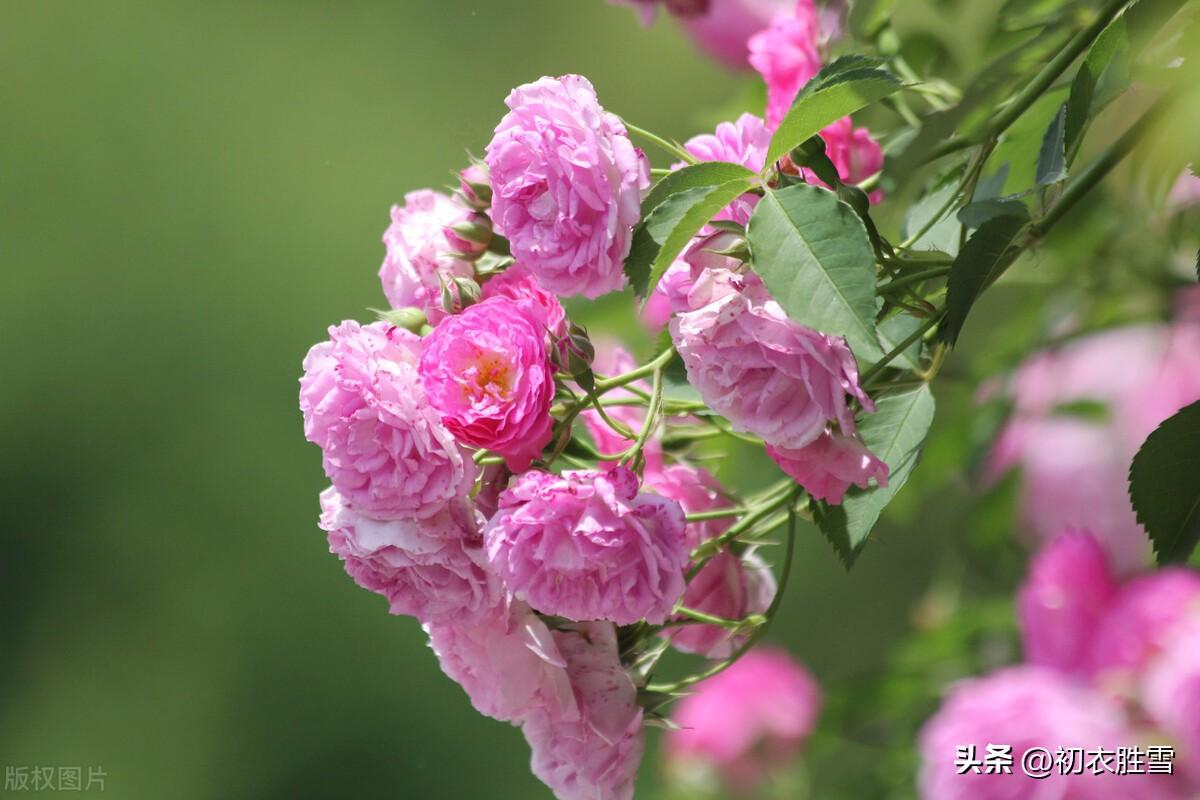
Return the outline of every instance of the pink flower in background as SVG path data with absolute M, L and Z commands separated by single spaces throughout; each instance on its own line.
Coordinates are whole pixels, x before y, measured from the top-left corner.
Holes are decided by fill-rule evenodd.
M 634 444 L 634 439 L 626 438 L 604 421 L 596 410 L 589 408 L 580 413 L 580 418 L 601 454 L 612 455 L 620 453 Z M 600 342 L 592 366 L 598 374 L 611 377 L 637 368 L 637 361 L 628 351 L 618 345 Z M 605 412 L 609 418 L 629 429 L 636 436 L 640 432 L 645 420 L 645 408 L 638 406 L 614 406 L 606 407 Z M 647 442 L 642 451 L 649 471 L 662 466 L 662 450 L 661 435 L 656 432 Z M 626 389 L 618 388 L 609 392 L 604 396 L 614 399 L 630 398 L 635 396 Z M 642 380 L 632 385 L 648 393 L 650 386 Z M 614 461 L 601 462 L 600 467 L 616 466 Z
M 693 305 L 699 292 L 713 298 L 709 303 L 671 320 L 671 335 L 686 367 L 689 380 L 709 406 L 729 419 L 735 430 L 756 434 L 777 447 L 800 449 L 821 437 L 830 422 L 836 422 L 847 435 L 856 431 L 848 397 L 857 399 L 868 412 L 874 410 L 870 399 L 858 384 L 857 364 L 842 338 L 828 336 L 793 323 L 759 283 L 728 273 L 722 275 L 709 270 L 704 283 L 692 288 Z
M 740 556 L 725 550 L 711 559 L 688 584 L 682 603 L 688 608 L 725 619 L 742 619 L 750 615 L 765 613 L 775 596 L 777 585 L 771 570 L 755 552 Z M 718 625 L 694 623 L 673 628 L 663 634 L 678 651 L 702 655 L 711 659 L 727 658 L 748 639 L 749 632 L 734 633 Z
M 635 9 L 644 24 L 649 25 L 655 21 L 660 7 L 664 8 L 672 14 L 684 17 L 700 16 L 708 14 L 714 0 L 610 0 L 611 4 L 627 6 Z
M 517 303 L 505 297 L 492 297 L 442 321 L 427 338 L 420 364 L 420 378 L 431 405 L 440 413 L 447 428 L 463 443 L 485 448 L 504 456 L 511 470 L 524 470 L 550 440 L 552 421 L 549 410 L 555 391 L 553 371 L 549 360 L 544 319 L 526 312 L 537 305 Z
M 422 341 L 413 334 L 381 322 L 365 326 L 349 321 L 329 328 L 330 340 L 313 346 L 305 358 L 300 397 L 306 439 L 322 447 L 325 472 L 342 497 L 359 512 L 381 519 L 430 517 L 440 512 L 449 502 L 469 495 L 476 473 L 470 455 L 459 446 L 425 398 L 417 370 Z
M 768 98 L 766 115 L 769 126 L 774 129 L 787 113 L 796 95 L 805 84 L 818 73 L 823 63 L 820 51 L 821 37 L 820 19 L 812 0 L 798 0 L 793 13 L 777 14 L 766 28 L 749 39 L 749 62 L 761 75 L 767 86 Z
M 796 449 L 768 446 L 766 451 L 778 465 L 813 497 L 834 504 L 840 504 L 851 485 L 867 490 L 873 478 L 878 486 L 887 487 L 888 465 L 873 454 L 857 435 L 848 436 L 828 429 L 808 445 Z
M 1158 726 L 1180 743 L 1185 768 L 1193 779 L 1200 779 L 1200 612 L 1193 614 L 1188 623 L 1172 640 L 1157 662 L 1149 669 L 1142 686 L 1142 702 Z
M 535 471 L 518 476 L 500 500 L 500 508 L 485 529 L 488 556 L 493 568 L 516 596 L 545 613 L 577 620 L 608 620 L 625 625 L 644 619 L 655 624 L 663 622 L 684 590 L 684 570 L 689 556 L 684 535 L 684 513 L 678 503 L 655 494 L 639 493 L 637 477 L 627 469 L 619 466 L 606 472 L 586 471 L 564 472 L 561 476 Z
M 496 296 L 505 297 L 519 304 L 528 303 L 524 310 L 527 316 L 547 331 L 553 340 L 561 339 L 567 332 L 567 323 L 565 311 L 555 295 L 541 287 L 528 269 L 518 264 L 514 264 L 499 274 L 489 279 L 482 287 L 482 299 L 486 300 Z
M 672 719 L 679 728 L 668 731 L 664 738 L 666 757 L 680 773 L 693 773 L 697 767 L 711 767 L 728 787 L 738 791 L 750 791 L 771 771 L 786 763 L 797 755 L 814 728 L 821 701 L 819 688 L 812 676 L 785 651 L 760 645 L 745 655 L 726 670 L 699 684 L 694 693 L 681 700 Z
M 577 719 L 579 713 L 566 670 L 566 663 L 551 634 L 539 617 L 523 603 L 503 601 L 494 606 L 488 614 L 471 622 L 432 622 L 425 626 L 433 650 L 444 673 L 463 687 L 475 709 L 486 716 L 519 724 L 537 713 L 564 720 Z
M 749 39 L 768 25 L 776 14 L 787 11 L 793 4 L 794 0 L 711 0 L 711 8 L 707 14 L 681 18 L 682 27 L 702 50 L 729 68 L 739 70 L 748 69 Z
M 1054 668 L 1067 673 L 1076 673 L 1083 667 L 1096 630 L 1108 612 L 1117 593 L 1117 586 L 1104 552 L 1098 541 L 1090 533 L 1067 531 L 1040 550 L 1032 562 L 1027 576 L 1018 593 L 1017 604 L 1025 658 L 1029 664 Z
M 1021 515 L 1025 528 L 1037 538 L 1050 539 L 1067 527 L 1087 528 L 1098 537 L 1117 572 L 1125 574 L 1146 564 L 1150 551 L 1148 538 L 1135 517 L 1126 492 L 1130 462 L 1147 435 L 1166 418 L 1200 397 L 1200 325 L 1186 316 L 1171 324 L 1132 326 L 1084 336 L 1031 357 L 1017 371 L 1011 382 L 1012 415 L 990 450 L 986 478 L 993 482 L 1010 469 L 1019 469 Z
M 487 610 L 500 599 L 502 588 L 488 568 L 479 529 L 481 522 L 467 501 L 454 504 L 433 517 L 421 520 L 376 520 L 360 515 L 347 505 L 333 487 L 322 492 L 320 527 L 328 533 L 330 551 L 341 558 L 347 572 L 359 585 L 388 599 L 391 613 L 414 616 L 424 622 L 467 620 Z
M 1200 179 L 1194 171 L 1197 167 L 1193 166 L 1180 174 L 1173 186 L 1168 197 L 1168 205 L 1177 210 L 1200 204 Z
M 707 470 L 682 463 L 675 463 L 646 470 L 644 480 L 645 489 L 678 502 L 686 514 L 697 513 L 735 507 L 737 503 L 712 473 Z M 692 522 L 687 524 L 685 533 L 687 548 L 692 551 L 703 542 L 719 535 L 731 525 L 733 517 Z
M 1107 750 L 1149 744 L 1137 738 L 1115 701 L 1052 670 L 1029 666 L 1008 668 L 979 679 L 965 681 L 954 687 L 938 712 L 923 726 L 919 742 L 922 759 L 919 783 L 922 800 L 1031 800 L 1039 797 L 1060 800 L 1090 800 L 1135 798 L 1149 800 L 1176 797 L 1172 776 L 1095 774 L 1062 775 L 1055 769 L 1042 781 L 1022 773 L 1019 759 L 1029 748 L 1048 748 L 1052 757 L 1058 748 L 1083 748 L 1084 752 L 1102 747 Z M 960 773 L 956 764 L 959 747 L 974 747 L 978 759 L 985 757 L 989 744 L 1011 745 L 1015 760 L 1012 774 Z
M 836 168 L 840 179 L 845 183 L 856 184 L 868 179 L 882 170 L 884 163 L 884 154 L 881 147 L 865 128 L 855 128 L 850 117 L 845 117 L 824 128 L 820 134 L 826 145 L 826 153 Z M 877 191 L 870 194 L 871 202 L 876 203 L 882 201 L 882 191 Z M 811 182 L 816 182 L 814 176 L 808 175 L 807 179 Z
M 1153 658 L 1168 648 L 1189 618 L 1200 611 L 1200 573 L 1182 568 L 1166 568 L 1132 579 L 1122 586 L 1101 623 L 1093 630 L 1086 667 L 1097 682 L 1119 689 L 1136 673 L 1140 672 Z
M 531 768 L 535 776 L 549 786 L 558 800 L 632 800 L 638 767 L 644 750 L 643 713 L 637 702 L 637 689 L 620 663 L 615 627 L 611 623 L 574 623 L 553 633 L 554 640 L 563 657 L 578 714 L 567 718 L 550 710 L 531 716 L 522 728 L 532 752 Z
M 546 289 L 565 296 L 582 295 L 591 299 L 624 287 L 623 261 L 630 248 L 633 227 L 639 222 L 642 193 L 649 187 L 649 166 L 644 154 L 633 146 L 620 119 L 602 110 L 591 83 L 576 74 L 557 78 L 544 78 L 514 89 L 505 102 L 511 110 L 500 123 L 486 152 L 493 188 L 492 213 L 496 229 L 508 237 L 514 257 L 526 266 Z
M 685 149 L 699 160 L 706 162 L 725 162 L 741 165 L 754 172 L 759 172 L 763 169 L 766 155 L 771 139 L 771 132 L 760 117 L 747 113 L 742 115 L 734 122 L 721 122 L 713 134 L 702 134 L 691 138 L 685 144 Z M 757 196 L 748 194 L 741 197 L 713 218 L 719 220 L 731 220 L 743 225 L 747 223 L 757 201 Z
M 426 189 L 407 193 L 404 206 L 393 206 L 391 211 L 392 222 L 382 237 L 387 251 L 379 273 L 386 299 L 393 308 L 416 307 L 423 310 L 432 323 L 446 315 L 441 306 L 441 281 L 456 277 L 469 277 L 473 275 L 473 266 L 468 262 L 451 257 L 444 233 L 446 226 L 459 222 L 465 209 L 445 194 Z

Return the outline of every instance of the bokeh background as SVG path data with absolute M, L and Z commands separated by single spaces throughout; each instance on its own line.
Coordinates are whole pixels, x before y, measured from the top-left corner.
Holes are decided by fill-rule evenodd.
M 353 587 L 316 529 L 317 493 L 325 484 L 317 448 L 304 443 L 296 400 L 301 357 L 328 325 L 384 304 L 376 276 L 389 207 L 411 189 L 441 185 L 488 141 L 509 88 L 545 74 L 584 73 L 607 106 L 643 127 L 681 138 L 709 129 L 754 91 L 698 54 L 669 23 L 641 29 L 628 11 L 594 0 L 398 0 L 344 3 L 0 2 L 0 343 L 0 494 L 5 514 L 0 572 L 0 765 L 102 766 L 108 795 L 123 798 L 548 798 L 531 774 L 519 731 L 476 715 L 459 688 L 442 677 L 416 621 L 389 617 L 383 600 Z M 912 729 L 932 709 L 927 676 L 970 673 L 959 642 L 986 636 L 985 658 L 996 664 L 1013 659 L 1010 606 L 990 590 L 1010 586 L 1023 567 L 1004 490 L 983 497 L 971 487 L 970 460 L 990 430 L 971 399 L 981 378 L 1007 367 L 1042 336 L 1054 309 L 1105 276 L 1092 269 L 1049 299 L 1042 287 L 1094 222 L 1065 227 L 1057 245 L 983 302 L 938 388 L 941 409 L 925 461 L 850 574 L 815 530 L 803 530 L 787 605 L 772 635 L 808 664 L 830 693 L 826 716 L 811 748 L 815 797 L 882 797 L 879 773 L 893 774 L 895 797 L 910 791 Z M 999 2 L 915 3 L 903 11 L 910 30 L 926 30 L 920 47 L 953 76 L 978 69 Z M 571 309 L 596 332 L 634 332 L 626 297 Z M 734 486 L 754 487 L 769 477 L 766 463 L 733 451 L 711 465 Z M 1160 313 L 1166 285 L 1091 313 L 1150 318 Z M 653 736 L 640 797 L 661 793 Z

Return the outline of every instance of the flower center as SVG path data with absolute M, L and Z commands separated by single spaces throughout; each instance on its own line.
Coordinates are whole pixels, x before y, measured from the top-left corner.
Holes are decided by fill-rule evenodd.
M 495 353 L 484 351 L 476 356 L 466 371 L 463 391 L 478 399 L 489 397 L 499 400 L 505 400 L 511 390 L 511 366 L 506 359 Z

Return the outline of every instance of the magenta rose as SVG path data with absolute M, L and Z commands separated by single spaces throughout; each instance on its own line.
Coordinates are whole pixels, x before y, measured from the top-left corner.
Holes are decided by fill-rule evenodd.
M 561 78 L 544 78 L 514 89 L 505 102 L 511 111 L 502 119 L 486 152 L 493 190 L 492 215 L 496 229 L 508 238 L 516 261 L 524 264 L 545 288 L 563 296 L 582 295 L 591 299 L 624 287 L 623 262 L 630 249 L 633 227 L 639 222 L 642 193 L 649 187 L 649 166 L 644 154 L 633 146 L 620 119 L 602 110 L 591 84 L 582 76 L 568 75 Z
M 851 485 L 867 490 L 872 479 L 881 487 L 887 487 L 888 465 L 872 453 L 857 435 L 845 435 L 828 428 L 816 440 L 801 448 L 796 449 L 768 446 L 766 451 L 785 473 L 796 480 L 812 497 L 833 504 L 840 504 Z
M 437 515 L 426 519 L 400 520 L 375 520 L 356 513 L 332 487 L 321 493 L 322 513 L 319 526 L 328 533 L 329 549 L 343 561 L 346 571 L 359 585 L 388 599 L 391 613 L 414 616 L 424 622 L 468 620 L 487 610 L 499 600 L 503 588 L 488 568 L 479 531 L 480 520 L 466 501 L 450 505 Z
M 532 715 L 523 726 L 523 732 L 532 752 L 531 768 L 535 776 L 551 789 L 558 800 L 632 800 L 635 780 L 644 749 L 643 712 L 637 701 L 637 689 L 620 663 L 615 627 L 608 622 L 574 623 L 555 631 L 552 636 L 564 659 L 578 715 L 567 719 L 551 710 Z
M 692 303 L 710 301 L 692 311 L 675 316 L 670 325 L 673 341 L 685 364 L 689 380 L 710 407 L 730 420 L 735 430 L 756 434 L 774 446 L 796 450 L 816 441 L 834 421 L 845 434 L 853 434 L 856 429 L 849 399 L 857 399 L 866 410 L 873 411 L 871 400 L 858 384 L 857 364 L 843 338 L 825 335 L 792 322 L 754 276 L 745 277 L 722 271 L 707 270 L 691 291 Z
M 1026 661 L 1031 664 L 1050 667 L 1069 673 L 1081 670 L 1087 655 L 1088 648 L 1101 622 L 1110 609 L 1117 587 L 1102 547 L 1090 533 L 1067 531 L 1045 546 L 1034 559 L 1017 596 L 1018 613 Z
M 446 227 L 462 220 L 465 209 L 448 196 L 427 189 L 407 193 L 404 206 L 393 206 L 391 212 L 392 221 L 382 237 L 387 251 L 379 273 L 386 299 L 393 308 L 416 307 L 424 311 L 432 323 L 445 316 L 441 303 L 441 284 L 455 277 L 472 277 L 474 269 L 470 262 L 452 257 L 445 235 Z
M 672 720 L 677 727 L 667 733 L 663 742 L 671 770 L 686 779 L 710 770 L 731 792 L 750 793 L 772 772 L 788 765 L 799 753 L 814 728 L 821 702 L 820 689 L 811 675 L 784 650 L 759 645 L 721 673 L 699 684 L 694 692 L 680 701 Z
M 432 622 L 425 625 L 434 652 L 444 673 L 461 686 L 478 712 L 492 718 L 518 724 L 536 714 L 547 714 L 559 719 L 578 719 L 578 709 L 565 668 L 566 664 L 550 632 L 539 618 L 525 604 L 505 600 L 494 605 L 486 614 L 467 622 Z
M 489 280 L 482 286 L 482 299 L 486 300 L 495 297 L 504 297 L 520 304 L 528 304 L 525 308 L 526 314 L 547 331 L 552 340 L 559 340 L 566 335 L 568 327 L 565 311 L 556 296 L 543 288 L 526 268 L 519 264 L 515 264 Z
M 821 68 L 821 22 L 813 0 L 799 0 L 793 13 L 777 14 L 766 28 L 748 40 L 749 62 L 765 81 L 768 93 L 767 122 L 773 130 L 785 116 L 798 92 Z
M 544 322 L 518 303 L 504 297 L 492 297 L 442 321 L 426 339 L 420 366 L 420 379 L 430 403 L 441 415 L 442 421 L 460 442 L 501 454 L 513 471 L 524 471 L 550 440 L 552 423 L 549 411 L 555 391 L 553 372 L 549 359 Z
M 607 620 L 627 625 L 643 619 L 656 624 L 664 621 L 684 591 L 684 571 L 688 558 L 683 510 L 677 502 L 654 494 L 639 493 L 637 477 L 627 468 L 617 467 L 605 472 L 575 471 L 556 475 L 533 470 L 519 476 L 501 497 L 499 509 L 484 530 L 491 566 L 515 595 L 543 613 L 579 620 Z
M 325 472 L 337 490 L 358 512 L 380 519 L 425 518 L 439 513 L 447 503 L 469 495 L 477 472 L 469 454 L 460 447 L 427 401 L 416 369 L 421 352 L 421 338 L 382 322 L 364 326 L 348 321 L 329 328 L 330 340 L 313 346 L 305 358 L 300 397 L 306 438 L 322 448 Z
M 1142 685 L 1142 702 L 1154 721 L 1180 744 L 1184 766 L 1193 782 L 1200 785 L 1200 612 L 1191 618 L 1147 672 Z
M 1099 683 L 1120 689 L 1144 669 L 1153 658 L 1168 648 L 1190 617 L 1200 612 L 1200 573 L 1179 567 L 1163 569 L 1128 581 L 1121 587 L 1100 624 L 1093 631 L 1085 666 Z

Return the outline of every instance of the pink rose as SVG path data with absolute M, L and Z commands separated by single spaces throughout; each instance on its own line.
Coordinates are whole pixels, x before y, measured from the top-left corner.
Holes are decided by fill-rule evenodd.
M 592 299 L 624 287 L 623 262 L 630 249 L 633 227 L 639 222 L 642 193 L 649 187 L 649 165 L 643 153 L 632 145 L 620 120 L 600 107 L 592 85 L 582 76 L 570 75 L 559 78 L 544 78 L 513 90 L 505 102 L 511 110 L 498 126 L 486 153 L 493 187 L 492 211 L 495 227 L 509 239 L 514 258 L 525 265 L 545 288 L 563 296 L 581 295 Z
M 740 619 L 765 612 L 775 595 L 776 585 L 772 572 L 756 554 L 749 552 L 740 557 L 731 552 L 722 552 L 707 563 L 688 584 L 682 602 L 686 607 L 726 619 Z M 710 472 L 683 463 L 646 469 L 644 484 L 646 489 L 678 502 L 687 514 L 716 510 L 737 505 L 725 489 Z M 664 634 L 676 649 L 689 653 L 698 653 L 710 658 L 724 658 L 745 641 L 745 634 L 732 635 L 726 629 L 715 625 L 692 623 L 671 629 Z M 688 551 L 728 530 L 735 517 L 689 522 L 686 529 Z
M 694 774 L 697 766 L 710 766 L 731 791 L 750 792 L 770 773 L 796 757 L 814 728 L 821 701 L 819 687 L 810 674 L 785 651 L 759 645 L 727 669 L 698 685 L 695 692 L 680 701 L 672 720 L 678 727 L 667 732 L 664 739 L 665 752 L 675 771 Z
M 699 160 L 706 162 L 725 162 L 741 165 L 754 172 L 760 172 L 763 168 L 772 133 L 760 117 L 747 113 L 741 115 L 734 123 L 723 122 L 718 125 L 714 134 L 702 134 L 689 139 L 685 144 L 685 149 Z M 719 220 L 731 220 L 743 225 L 747 224 L 758 199 L 755 195 L 745 194 L 713 218 Z
M 348 320 L 329 329 L 330 341 L 314 345 L 305 358 L 300 397 L 306 438 L 322 448 L 324 469 L 337 491 L 358 511 L 378 519 L 427 518 L 440 512 L 447 503 L 469 495 L 476 475 L 473 461 L 442 424 L 436 411 L 427 402 L 416 370 L 422 341 L 411 333 L 381 322 L 363 326 Z
M 565 311 L 557 297 L 540 286 L 529 270 L 519 264 L 515 264 L 488 280 L 482 287 L 482 299 L 486 300 L 495 297 L 505 297 L 519 304 L 527 303 L 525 310 L 527 315 L 547 331 L 552 340 L 558 340 L 566 335 L 568 327 Z
M 766 29 L 751 37 L 748 42 L 750 64 L 760 73 L 766 83 L 768 92 L 767 121 L 773 131 L 789 110 L 796 95 L 807 82 L 818 73 L 822 65 L 820 49 L 821 31 L 820 19 L 812 0 L 798 0 L 794 13 L 777 14 Z
M 822 436 L 830 422 L 837 422 L 844 433 L 853 434 L 856 429 L 848 397 L 857 399 L 867 411 L 873 411 L 871 400 L 859 386 L 857 366 L 853 355 L 842 338 L 824 335 L 794 323 L 756 280 L 708 271 L 705 282 L 698 282 L 691 293 L 694 306 L 700 294 L 713 298 L 709 303 L 674 318 L 670 324 L 672 338 L 685 364 L 689 380 L 712 409 L 729 419 L 735 430 L 756 434 L 777 447 L 800 449 Z
M 763 29 L 777 13 L 788 11 L 794 0 L 711 0 L 711 8 L 707 14 L 681 18 L 682 26 L 692 39 L 702 50 L 731 69 L 748 69 L 749 43 L 750 38 Z
M 537 714 L 550 714 L 559 719 L 577 719 L 579 713 L 566 670 L 566 664 L 550 632 L 539 618 L 522 602 L 500 602 L 487 615 L 470 622 L 434 622 L 424 625 L 444 673 L 463 687 L 476 711 L 489 717 L 518 724 Z
M 1069 530 L 1047 544 L 1035 557 L 1017 596 L 1018 613 L 1026 661 L 1034 665 L 1051 667 L 1067 673 L 1077 672 L 1083 666 L 1091 640 L 1108 611 L 1117 592 L 1117 586 L 1100 543 L 1089 533 Z
M 1024 666 L 1005 669 L 983 678 L 966 681 L 954 687 L 940 709 L 924 726 L 919 741 L 923 762 L 918 782 L 923 800 L 1021 800 L 1044 797 L 1059 800 L 1095 800 L 1125 798 L 1153 800 L 1174 797 L 1172 776 L 1118 775 L 1108 772 L 1096 776 L 1081 765 L 1083 774 L 1059 774 L 1052 761 L 1050 775 L 1041 781 L 1023 774 L 1019 760 L 1029 748 L 1048 748 L 1052 759 L 1059 748 L 1082 748 L 1084 753 L 1102 747 L 1108 750 L 1146 744 L 1137 740 L 1116 703 L 1104 695 L 1076 683 L 1059 673 L 1038 667 Z M 967 766 L 961 775 L 959 748 L 974 748 L 976 760 L 984 760 L 989 745 L 1011 745 L 1014 759 L 1011 774 L 990 774 Z
M 707 304 L 708 300 L 692 299 L 692 292 L 698 279 L 709 269 L 721 275 L 734 274 L 742 264 L 737 258 L 719 254 L 730 249 L 741 237 L 731 232 L 705 228 L 686 248 L 682 257 L 674 262 L 664 274 L 643 309 L 642 320 L 650 330 L 657 332 L 664 327 L 672 315 Z M 746 284 L 761 285 L 761 281 L 755 274 L 747 272 L 738 279 Z M 751 200 L 750 196 L 743 196 L 721 213 L 738 213 L 736 207 Z
M 802 448 L 794 449 L 767 446 L 766 451 L 776 463 L 814 498 L 833 504 L 840 504 L 850 486 L 868 489 L 872 478 L 881 487 L 887 487 L 888 465 L 873 454 L 857 435 L 848 436 L 827 428 L 818 438 Z
M 866 180 L 882 170 L 884 163 L 884 155 L 881 147 L 865 128 L 855 128 L 850 117 L 845 117 L 823 129 L 820 134 L 826 145 L 826 153 L 836 168 L 840 179 L 845 183 L 856 184 Z M 870 194 L 870 202 L 877 203 L 884 199 L 880 190 Z M 819 182 L 809 173 L 805 178 L 810 182 Z
M 441 414 L 442 421 L 460 442 L 502 454 L 511 470 L 525 470 L 550 440 L 552 423 L 549 411 L 555 391 L 553 372 L 549 359 L 544 322 L 528 313 L 529 308 L 504 297 L 492 297 L 442 321 L 427 338 L 420 364 L 420 378 L 430 404 Z
M 574 623 L 554 632 L 553 638 L 564 658 L 578 713 L 576 717 L 564 717 L 551 710 L 533 715 L 522 728 L 532 751 L 531 767 L 534 775 L 551 788 L 557 800 L 632 800 L 636 776 L 644 748 L 643 713 L 637 702 L 637 689 L 620 663 L 615 627 L 608 623 Z
M 450 256 L 444 233 L 446 226 L 459 222 L 465 209 L 448 196 L 428 189 L 407 193 L 404 206 L 393 206 L 391 210 L 392 222 L 383 235 L 386 252 L 379 274 L 387 300 L 393 308 L 414 307 L 422 309 L 433 324 L 446 315 L 441 304 L 441 282 L 457 277 L 471 278 L 474 271 L 471 263 Z
M 359 585 L 388 599 L 391 613 L 414 616 L 425 622 L 469 619 L 485 611 L 500 599 L 501 587 L 488 568 L 479 531 L 480 521 L 465 500 L 426 520 L 376 520 L 360 515 L 347 505 L 332 486 L 321 494 L 322 513 L 319 526 L 328 533 L 330 551 L 342 559 L 347 572 Z
M 1092 634 L 1086 667 L 1100 684 L 1120 690 L 1156 656 L 1168 648 L 1183 625 L 1193 613 L 1200 613 L 1200 573 L 1182 568 L 1167 568 L 1130 580 L 1121 587 L 1108 612 Z
M 555 475 L 534 470 L 518 476 L 501 498 L 499 511 L 488 523 L 484 533 L 491 566 L 516 596 L 543 612 L 578 620 L 609 620 L 628 625 L 643 619 L 655 624 L 663 622 L 684 590 L 684 569 L 689 556 L 684 535 L 684 513 L 677 502 L 652 494 L 639 494 L 636 475 L 619 466 L 606 472 L 576 471 Z
M 1142 693 L 1143 704 L 1157 724 L 1180 744 L 1184 766 L 1193 781 L 1200 781 L 1200 619 L 1194 614 L 1190 621 L 1169 644 L 1168 648 L 1149 669 L 1143 682 Z

